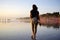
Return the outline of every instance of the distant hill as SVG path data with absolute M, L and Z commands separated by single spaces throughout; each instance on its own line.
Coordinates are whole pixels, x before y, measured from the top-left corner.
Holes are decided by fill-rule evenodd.
M 59 24 L 60 26 L 60 16 L 59 12 L 54 12 L 52 13 L 48 13 L 40 15 L 40 23 L 42 24 L 46 24 L 44 25 L 49 24 L 53 24 L 51 25 L 55 24 Z M 24 17 L 20 18 L 16 18 L 19 20 L 23 22 L 30 22 L 30 17 Z
M 47 13 L 39 16 L 45 17 L 43 16 L 49 17 L 47 16 L 52 16 L 56 17 L 60 16 L 59 12 L 55 12 L 51 13 Z
M 51 16 L 52 18 L 52 16 L 56 17 L 60 16 L 59 12 L 54 12 L 52 13 L 48 13 L 40 15 L 40 16 L 44 17 L 45 16 L 46 17 Z M 19 19 L 30 19 L 30 17 L 22 17 L 20 18 L 16 18 Z

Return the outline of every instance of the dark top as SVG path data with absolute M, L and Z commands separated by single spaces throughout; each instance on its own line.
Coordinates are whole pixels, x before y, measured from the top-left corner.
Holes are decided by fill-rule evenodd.
M 31 10 L 30 13 L 30 18 L 37 17 L 35 18 L 39 19 L 39 12 L 36 10 Z

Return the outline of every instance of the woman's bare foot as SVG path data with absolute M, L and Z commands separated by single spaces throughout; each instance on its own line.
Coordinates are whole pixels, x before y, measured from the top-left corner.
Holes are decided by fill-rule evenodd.
M 36 37 L 32 35 L 32 37 L 31 35 L 32 40 L 36 40 Z

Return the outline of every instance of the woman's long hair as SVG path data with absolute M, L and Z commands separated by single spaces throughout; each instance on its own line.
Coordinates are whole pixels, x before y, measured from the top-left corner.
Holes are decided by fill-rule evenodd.
M 32 7 L 34 9 L 32 10 L 37 10 L 38 9 L 36 5 L 34 3 Z

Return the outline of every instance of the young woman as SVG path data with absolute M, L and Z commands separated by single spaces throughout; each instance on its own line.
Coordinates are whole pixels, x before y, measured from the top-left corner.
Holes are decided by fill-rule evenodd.
M 37 28 L 38 23 L 39 19 L 39 12 L 37 6 L 34 4 L 33 3 L 32 10 L 30 12 L 30 16 L 32 27 L 32 34 L 31 38 L 34 39 L 36 38 Z

